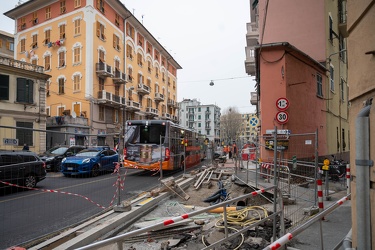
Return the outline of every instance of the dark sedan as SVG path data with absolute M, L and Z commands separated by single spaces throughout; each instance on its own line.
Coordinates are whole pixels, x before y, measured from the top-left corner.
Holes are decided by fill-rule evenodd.
M 39 155 L 39 156 L 46 164 L 46 169 L 52 171 L 60 171 L 61 163 L 62 159 L 69 156 L 73 156 L 75 155 L 82 150 L 86 148 L 85 146 L 76 145 L 74 146 L 56 146 Z
M 0 186 L 10 186 L 10 184 L 14 184 L 25 187 L 30 188 L 34 188 L 37 184 L 37 183 L 46 178 L 46 174 L 45 163 L 39 159 L 36 153 L 28 151 L 0 151 Z
M 61 166 L 61 171 L 65 176 L 78 175 L 82 175 L 84 174 L 94 176 L 98 176 L 100 172 L 107 171 L 113 171 L 115 167 L 115 163 L 119 161 L 119 155 L 113 150 L 108 147 L 91 147 L 93 148 L 88 148 L 81 151 L 74 156 L 63 158 Z

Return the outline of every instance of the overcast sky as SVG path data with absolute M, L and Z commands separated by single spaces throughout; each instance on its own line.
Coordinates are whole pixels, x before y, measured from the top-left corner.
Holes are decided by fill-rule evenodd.
M 240 113 L 255 112 L 255 106 L 250 104 L 250 92 L 254 91 L 255 82 L 252 77 L 248 76 L 245 71 L 246 23 L 250 22 L 250 4 L 248 0 L 191 0 L 187 1 L 177 0 L 120 0 L 124 4 L 146 28 L 170 53 L 183 69 L 177 71 L 177 85 L 178 89 L 177 101 L 196 98 L 203 104 L 217 104 L 223 111 L 230 106 L 237 107 Z M 14 33 L 14 21 L 2 14 L 15 7 L 19 0 L 2 0 L 0 6 L 1 18 L 0 16 L 1 29 L 10 33 Z M 212 79 L 215 86 L 208 85 Z

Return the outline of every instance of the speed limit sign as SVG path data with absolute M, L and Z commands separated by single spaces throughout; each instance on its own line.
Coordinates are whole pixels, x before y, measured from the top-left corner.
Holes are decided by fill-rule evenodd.
M 276 102 L 276 106 L 279 111 L 286 111 L 284 110 L 288 109 L 289 105 L 289 100 L 286 98 L 285 98 L 281 97 L 283 98 L 278 98 Z
M 287 123 L 289 118 L 289 114 L 285 111 L 279 111 L 276 115 L 276 119 L 278 123 L 283 124 Z

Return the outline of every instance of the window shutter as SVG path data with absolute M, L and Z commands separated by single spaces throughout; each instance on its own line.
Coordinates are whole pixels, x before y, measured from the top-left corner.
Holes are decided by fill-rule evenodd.
M 97 20 L 96 25 L 96 33 L 97 37 L 100 37 L 100 24 Z
M 113 33 L 113 47 L 116 48 L 117 48 L 116 37 L 115 33 L 114 35 Z

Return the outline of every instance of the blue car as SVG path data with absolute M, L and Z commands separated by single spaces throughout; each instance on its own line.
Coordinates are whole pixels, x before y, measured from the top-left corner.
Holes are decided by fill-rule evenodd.
M 115 167 L 115 163 L 119 161 L 119 155 L 113 150 L 108 147 L 91 147 L 93 148 L 88 148 L 81 151 L 74 156 L 67 157 L 62 160 L 61 168 L 61 172 L 66 176 L 77 175 L 90 175 L 94 177 L 99 175 L 103 171 L 113 171 Z

